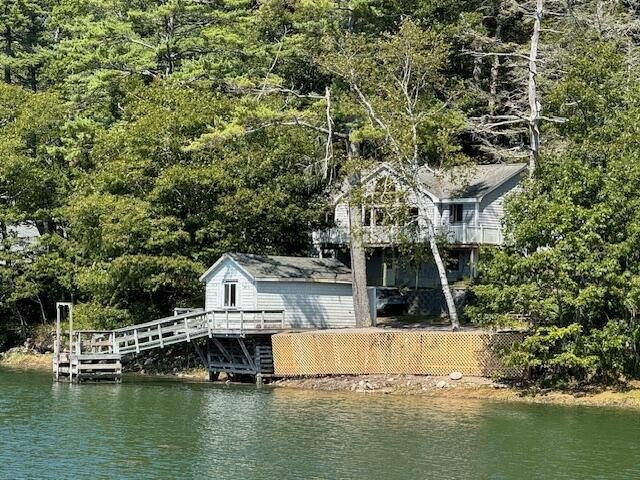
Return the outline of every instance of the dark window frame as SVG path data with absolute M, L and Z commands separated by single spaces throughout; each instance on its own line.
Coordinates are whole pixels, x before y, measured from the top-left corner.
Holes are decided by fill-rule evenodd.
M 237 308 L 238 288 L 238 282 L 234 280 L 232 281 L 225 281 L 223 284 L 223 306 L 226 308 Z
M 460 203 L 455 203 L 453 204 L 449 204 L 449 223 L 464 223 L 464 204 Z

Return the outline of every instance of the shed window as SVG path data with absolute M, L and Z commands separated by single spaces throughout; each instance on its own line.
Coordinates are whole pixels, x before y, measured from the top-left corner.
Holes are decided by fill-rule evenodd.
M 236 301 L 237 297 L 237 282 L 224 282 L 224 307 L 236 307 L 237 303 Z
M 449 215 L 450 223 L 459 223 L 463 222 L 463 204 L 449 204 Z

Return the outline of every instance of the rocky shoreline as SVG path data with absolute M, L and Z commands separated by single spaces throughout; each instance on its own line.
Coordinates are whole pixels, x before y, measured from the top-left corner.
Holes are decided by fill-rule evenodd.
M 547 389 L 524 388 L 520 386 L 496 382 L 484 377 L 467 377 L 455 372 L 448 376 L 395 375 L 343 375 L 319 377 L 289 378 L 276 379 L 267 384 L 266 388 L 299 389 L 367 395 L 377 394 L 388 395 L 416 395 L 457 399 L 465 399 L 579 406 L 617 407 L 640 409 L 640 381 L 630 382 L 625 389 L 591 389 L 587 391 L 566 392 Z M 125 357 L 123 361 L 124 374 L 152 377 L 174 378 L 191 381 L 207 381 L 208 375 L 196 353 L 182 345 L 176 345 L 163 350 L 151 351 Z M 27 346 L 22 346 L 0 353 L 0 367 L 30 370 L 51 369 L 52 354 L 39 352 Z M 229 382 L 223 374 L 218 383 Z
M 308 378 L 288 378 L 276 380 L 270 384 L 275 388 L 294 388 L 310 390 L 352 392 L 356 394 L 365 394 L 416 395 L 441 398 L 484 400 L 538 404 L 551 404 L 573 406 L 621 407 L 640 409 L 640 382 L 633 381 L 624 389 L 591 389 L 587 391 L 578 391 L 570 392 L 547 389 L 528 388 L 493 381 L 483 377 L 475 377 L 439 376 L 394 375 L 368 375 L 364 376 L 343 376 Z

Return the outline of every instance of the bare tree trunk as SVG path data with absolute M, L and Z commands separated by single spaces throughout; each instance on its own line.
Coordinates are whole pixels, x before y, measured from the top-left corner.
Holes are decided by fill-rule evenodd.
M 354 200 L 352 195 L 349 202 L 349 216 L 350 250 L 352 277 L 352 291 L 354 311 L 357 326 L 362 327 L 368 327 L 372 326 L 372 319 L 369 304 L 367 288 L 366 254 L 364 245 L 363 230 L 363 218 L 361 201 Z M 349 191 L 352 193 L 360 187 L 360 174 L 358 173 L 349 178 Z M 350 158 L 358 154 L 358 146 L 348 140 L 348 154 Z M 359 194 L 355 196 L 359 199 Z
M 490 91 L 489 100 L 489 112 L 492 116 L 496 114 L 497 98 L 499 74 L 500 62 L 500 55 L 494 55 L 490 72 L 490 82 L 489 87 Z M 498 13 L 496 16 L 496 22 L 497 22 L 494 39 L 496 46 L 501 40 L 502 23 Z
M 460 326 L 455 303 L 449 285 L 445 266 L 439 251 L 436 239 L 436 234 L 434 226 L 431 220 L 427 219 L 429 239 L 429 242 L 432 254 L 438 270 L 442 291 L 446 301 L 451 323 L 451 327 L 453 331 L 459 330 Z
M 540 120 L 542 108 L 537 93 L 537 69 L 538 53 L 541 25 L 544 7 L 544 0 L 536 0 L 536 9 L 534 15 L 534 23 L 530 46 L 529 63 L 528 96 L 530 113 L 529 120 L 530 152 L 529 173 L 532 175 L 538 163 L 539 152 L 540 148 Z
M 482 57 L 479 55 L 474 56 L 473 80 L 476 86 L 480 88 L 482 73 Z M 482 52 L 482 45 L 478 42 L 479 43 L 475 46 L 475 50 Z
M 360 327 L 368 327 L 372 326 L 367 287 L 366 260 L 363 235 L 363 227 L 362 208 L 360 202 L 354 202 L 349 204 L 350 251 L 352 275 L 352 288 L 354 312 L 356 320 L 356 325 Z

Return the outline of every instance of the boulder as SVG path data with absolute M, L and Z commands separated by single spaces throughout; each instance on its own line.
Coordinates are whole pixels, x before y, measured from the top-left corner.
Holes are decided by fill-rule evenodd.
M 453 371 L 455 372 L 451 372 L 449 376 L 451 380 L 461 380 L 463 377 L 462 373 L 457 371 Z
M 446 382 L 443 380 L 440 381 L 436 383 L 436 388 L 443 388 L 447 387 L 447 382 Z

